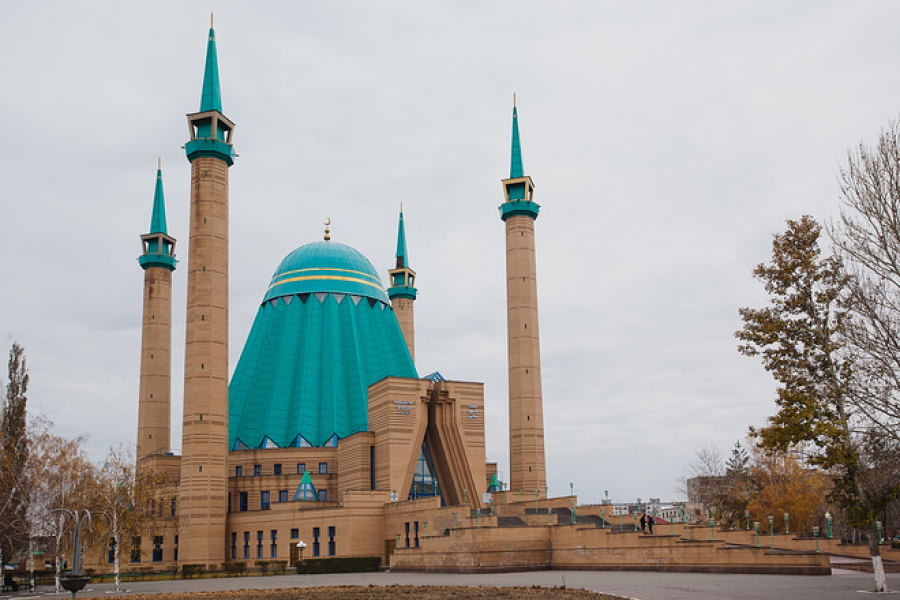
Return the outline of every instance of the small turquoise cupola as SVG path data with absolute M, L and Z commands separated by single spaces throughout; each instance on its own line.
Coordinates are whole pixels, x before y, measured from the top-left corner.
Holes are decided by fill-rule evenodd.
M 189 124 L 190 140 L 185 146 L 187 157 L 192 163 L 197 157 L 206 156 L 218 158 L 231 166 L 236 155 L 232 143 L 234 124 L 223 113 L 215 37 L 215 32 L 211 24 L 209 32 L 205 67 L 199 112 L 187 115 Z
M 160 159 L 157 174 L 150 228 L 150 232 L 141 236 L 143 254 L 138 258 L 140 266 L 145 270 L 150 267 L 162 267 L 171 270 L 175 270 L 176 266 L 174 251 L 176 240 L 167 233 L 164 198 L 161 167 Z
M 389 271 L 389 277 L 391 285 L 387 291 L 391 300 L 399 297 L 414 300 L 416 299 L 417 290 L 414 286 L 416 273 L 409 266 L 405 232 L 404 218 L 401 204 L 399 219 L 397 248 L 395 268 Z
M 502 181 L 504 192 L 505 201 L 500 207 L 500 216 L 504 221 L 511 216 L 520 214 L 529 216 L 533 219 L 537 218 L 540 206 L 533 201 L 534 184 L 530 177 L 524 174 L 519 131 L 517 109 L 514 96 L 512 131 L 512 138 L 510 178 Z

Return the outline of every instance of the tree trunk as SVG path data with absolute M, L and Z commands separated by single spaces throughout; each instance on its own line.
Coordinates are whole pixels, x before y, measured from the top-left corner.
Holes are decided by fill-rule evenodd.
M 56 534 L 55 567 L 55 591 L 57 594 L 61 593 L 60 574 L 61 576 L 61 541 L 64 523 L 64 516 L 61 511 L 58 516 L 58 525 Z
M 875 524 L 872 522 L 867 531 L 869 548 L 873 566 L 875 582 L 874 592 L 878 593 L 887 592 L 886 580 L 884 568 L 878 543 L 878 532 Z

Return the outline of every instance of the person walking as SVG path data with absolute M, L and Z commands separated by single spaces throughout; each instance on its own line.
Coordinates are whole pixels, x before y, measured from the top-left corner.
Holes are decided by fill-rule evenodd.
M 653 525 L 655 524 L 655 520 L 653 516 L 648 514 L 647 519 L 647 525 L 649 530 L 649 534 L 653 535 Z
M 639 522 L 642 534 L 643 533 L 645 533 L 646 523 L 647 523 L 646 519 L 646 515 L 642 512 Z

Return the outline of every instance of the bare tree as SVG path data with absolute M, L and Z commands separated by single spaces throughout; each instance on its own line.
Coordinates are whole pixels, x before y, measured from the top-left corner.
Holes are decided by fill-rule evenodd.
M 851 318 L 846 331 L 847 341 L 854 351 L 854 375 L 847 395 L 864 419 L 863 425 L 877 428 L 880 435 L 886 435 L 900 441 L 900 124 L 893 122 L 880 133 L 878 144 L 872 149 L 862 144 L 848 154 L 848 166 L 840 171 L 841 205 L 840 223 L 830 225 L 829 234 L 853 276 L 851 282 Z

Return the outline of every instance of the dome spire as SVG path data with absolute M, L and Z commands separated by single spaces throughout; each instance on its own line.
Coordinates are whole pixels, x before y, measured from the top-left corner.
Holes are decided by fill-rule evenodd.
M 327 221 L 324 223 L 325 227 L 325 229 L 324 240 L 327 242 L 331 240 L 330 231 L 329 227 L 331 223 L 331 221 L 330 217 L 327 217 Z

